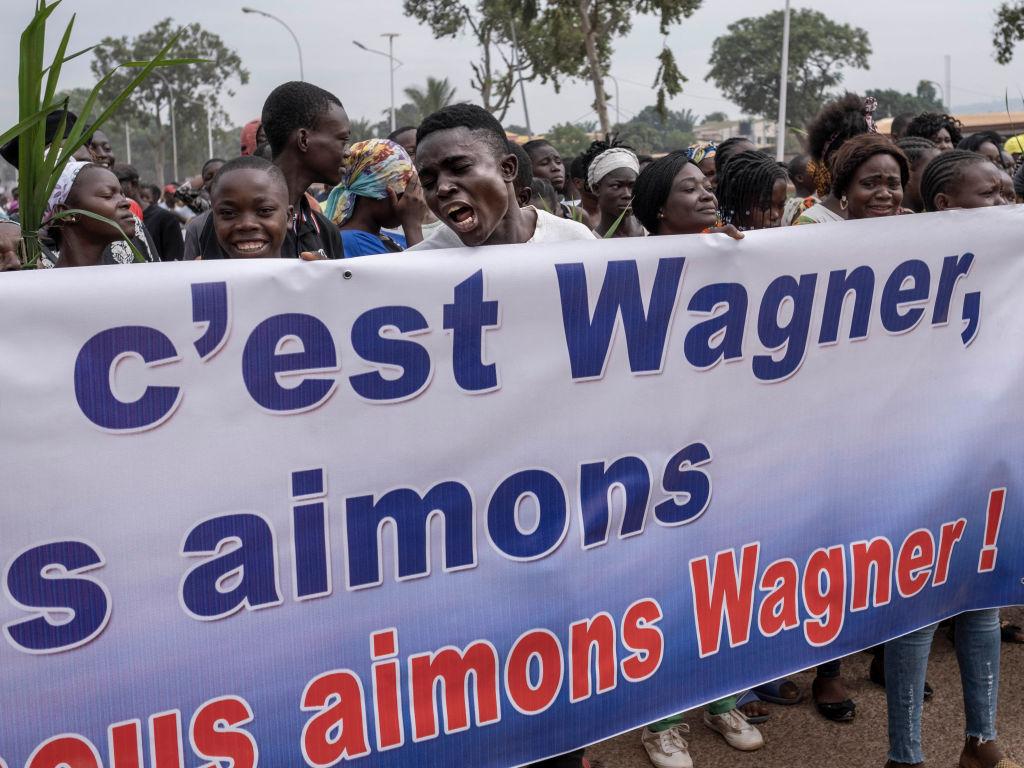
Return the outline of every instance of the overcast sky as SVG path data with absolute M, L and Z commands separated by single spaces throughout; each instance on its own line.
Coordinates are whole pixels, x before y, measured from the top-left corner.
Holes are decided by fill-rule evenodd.
M 355 48 L 353 39 L 375 48 L 387 48 L 381 32 L 397 32 L 395 54 L 404 64 L 395 72 L 399 105 L 402 87 L 424 84 L 427 76 L 448 77 L 460 99 L 474 100 L 469 81 L 476 50 L 471 38 L 435 41 L 426 28 L 403 16 L 401 0 L 308 0 L 276 3 L 269 0 L 179 0 L 169 3 L 129 3 L 125 0 L 65 0 L 53 18 L 51 49 L 72 12 L 78 12 L 72 48 L 87 46 L 106 35 L 137 35 L 167 15 L 181 23 L 198 22 L 238 51 L 252 79 L 224 104 L 237 125 L 259 115 L 265 95 L 278 83 L 299 77 L 296 48 L 284 28 L 270 19 L 241 13 L 243 3 L 278 15 L 294 28 L 303 49 L 306 79 L 338 94 L 352 117 L 380 119 L 389 103 L 386 58 Z M 1024 91 L 1024 45 L 1013 65 L 1001 67 L 993 60 L 991 38 L 997 0 L 939 3 L 934 0 L 794 0 L 794 7 L 815 7 L 834 20 L 866 28 L 873 48 L 869 70 L 848 72 L 846 85 L 855 90 L 876 87 L 912 91 L 921 78 L 944 82 L 944 54 L 952 54 L 953 107 L 1002 98 L 1007 87 L 1021 109 L 1020 91 Z M 701 9 L 670 32 L 669 43 L 689 81 L 683 94 L 671 102 L 673 109 L 690 108 L 700 116 L 720 109 L 737 118 L 740 110 L 722 97 L 713 84 L 705 81 L 712 41 L 739 17 L 763 14 L 783 6 L 782 0 L 705 0 Z M 619 79 L 622 120 L 655 101 L 649 87 L 656 70 L 654 55 L 662 43 L 654 18 L 637 17 L 631 36 L 615 41 L 611 73 Z M 592 88 L 587 82 L 566 82 L 560 95 L 549 85 L 527 84 L 527 99 L 535 132 L 558 122 L 591 119 Z M 35 0 L 4 0 L 4 22 L 0 31 L 0 71 L 7 73 L 0 103 L 0 127 L 14 124 L 17 114 L 18 38 Z M 66 66 L 63 87 L 91 85 L 87 56 Z M 506 123 L 523 123 L 522 107 L 517 102 L 506 117 Z

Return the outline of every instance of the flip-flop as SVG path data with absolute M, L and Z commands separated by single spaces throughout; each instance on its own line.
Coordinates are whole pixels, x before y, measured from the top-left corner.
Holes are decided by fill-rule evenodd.
M 787 683 L 797 686 L 790 680 L 784 678 L 759 685 L 751 690 L 757 697 L 763 701 L 779 705 L 789 706 L 801 703 L 805 697 L 798 687 L 798 695 L 794 698 L 789 698 L 782 696 L 781 691 L 782 686 Z
M 747 704 L 761 701 L 759 696 L 752 690 L 747 692 L 737 700 L 735 706 L 749 723 L 754 724 L 760 724 L 766 722 L 770 716 L 769 714 L 759 715 L 748 715 L 740 708 Z

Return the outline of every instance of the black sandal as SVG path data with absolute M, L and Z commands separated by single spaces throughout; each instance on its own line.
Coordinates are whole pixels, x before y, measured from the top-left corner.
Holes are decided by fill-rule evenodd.
M 812 694 L 816 708 L 821 715 L 827 719 L 834 722 L 850 722 L 855 718 L 856 707 L 855 703 L 850 699 L 846 699 L 841 702 L 822 702 L 818 700 L 817 693 L 818 677 L 812 682 Z

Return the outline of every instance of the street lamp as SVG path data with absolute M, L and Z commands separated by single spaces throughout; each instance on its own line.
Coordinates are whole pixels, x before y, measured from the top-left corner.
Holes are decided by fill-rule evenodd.
M 287 30 L 294 40 L 298 53 L 300 73 L 300 81 L 304 81 L 304 72 L 302 52 L 298 38 L 290 27 L 281 19 L 267 12 L 249 7 L 241 7 L 242 12 L 248 14 L 257 14 L 273 20 L 281 24 Z
M 178 182 L 178 161 L 176 137 L 175 102 L 176 101 L 173 88 L 170 83 L 160 71 L 154 69 L 153 71 L 163 82 L 167 88 L 169 96 L 169 111 L 172 136 L 172 161 L 174 180 Z
M 384 33 L 380 36 L 388 38 L 389 44 L 388 52 L 386 52 L 371 48 L 353 39 L 353 44 L 362 50 L 384 56 L 389 59 L 390 79 L 390 124 L 392 133 L 396 128 L 395 96 L 394 91 L 394 73 L 397 68 L 402 66 L 402 62 L 398 60 L 394 57 L 394 38 L 400 35 L 397 33 Z

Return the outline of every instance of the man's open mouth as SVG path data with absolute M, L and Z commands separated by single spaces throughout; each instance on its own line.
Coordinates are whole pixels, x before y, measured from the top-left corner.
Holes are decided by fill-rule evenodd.
M 460 202 L 456 202 L 447 206 L 444 212 L 444 216 L 448 225 L 457 232 L 464 233 L 471 231 L 477 225 L 477 218 L 474 209 L 467 204 Z

